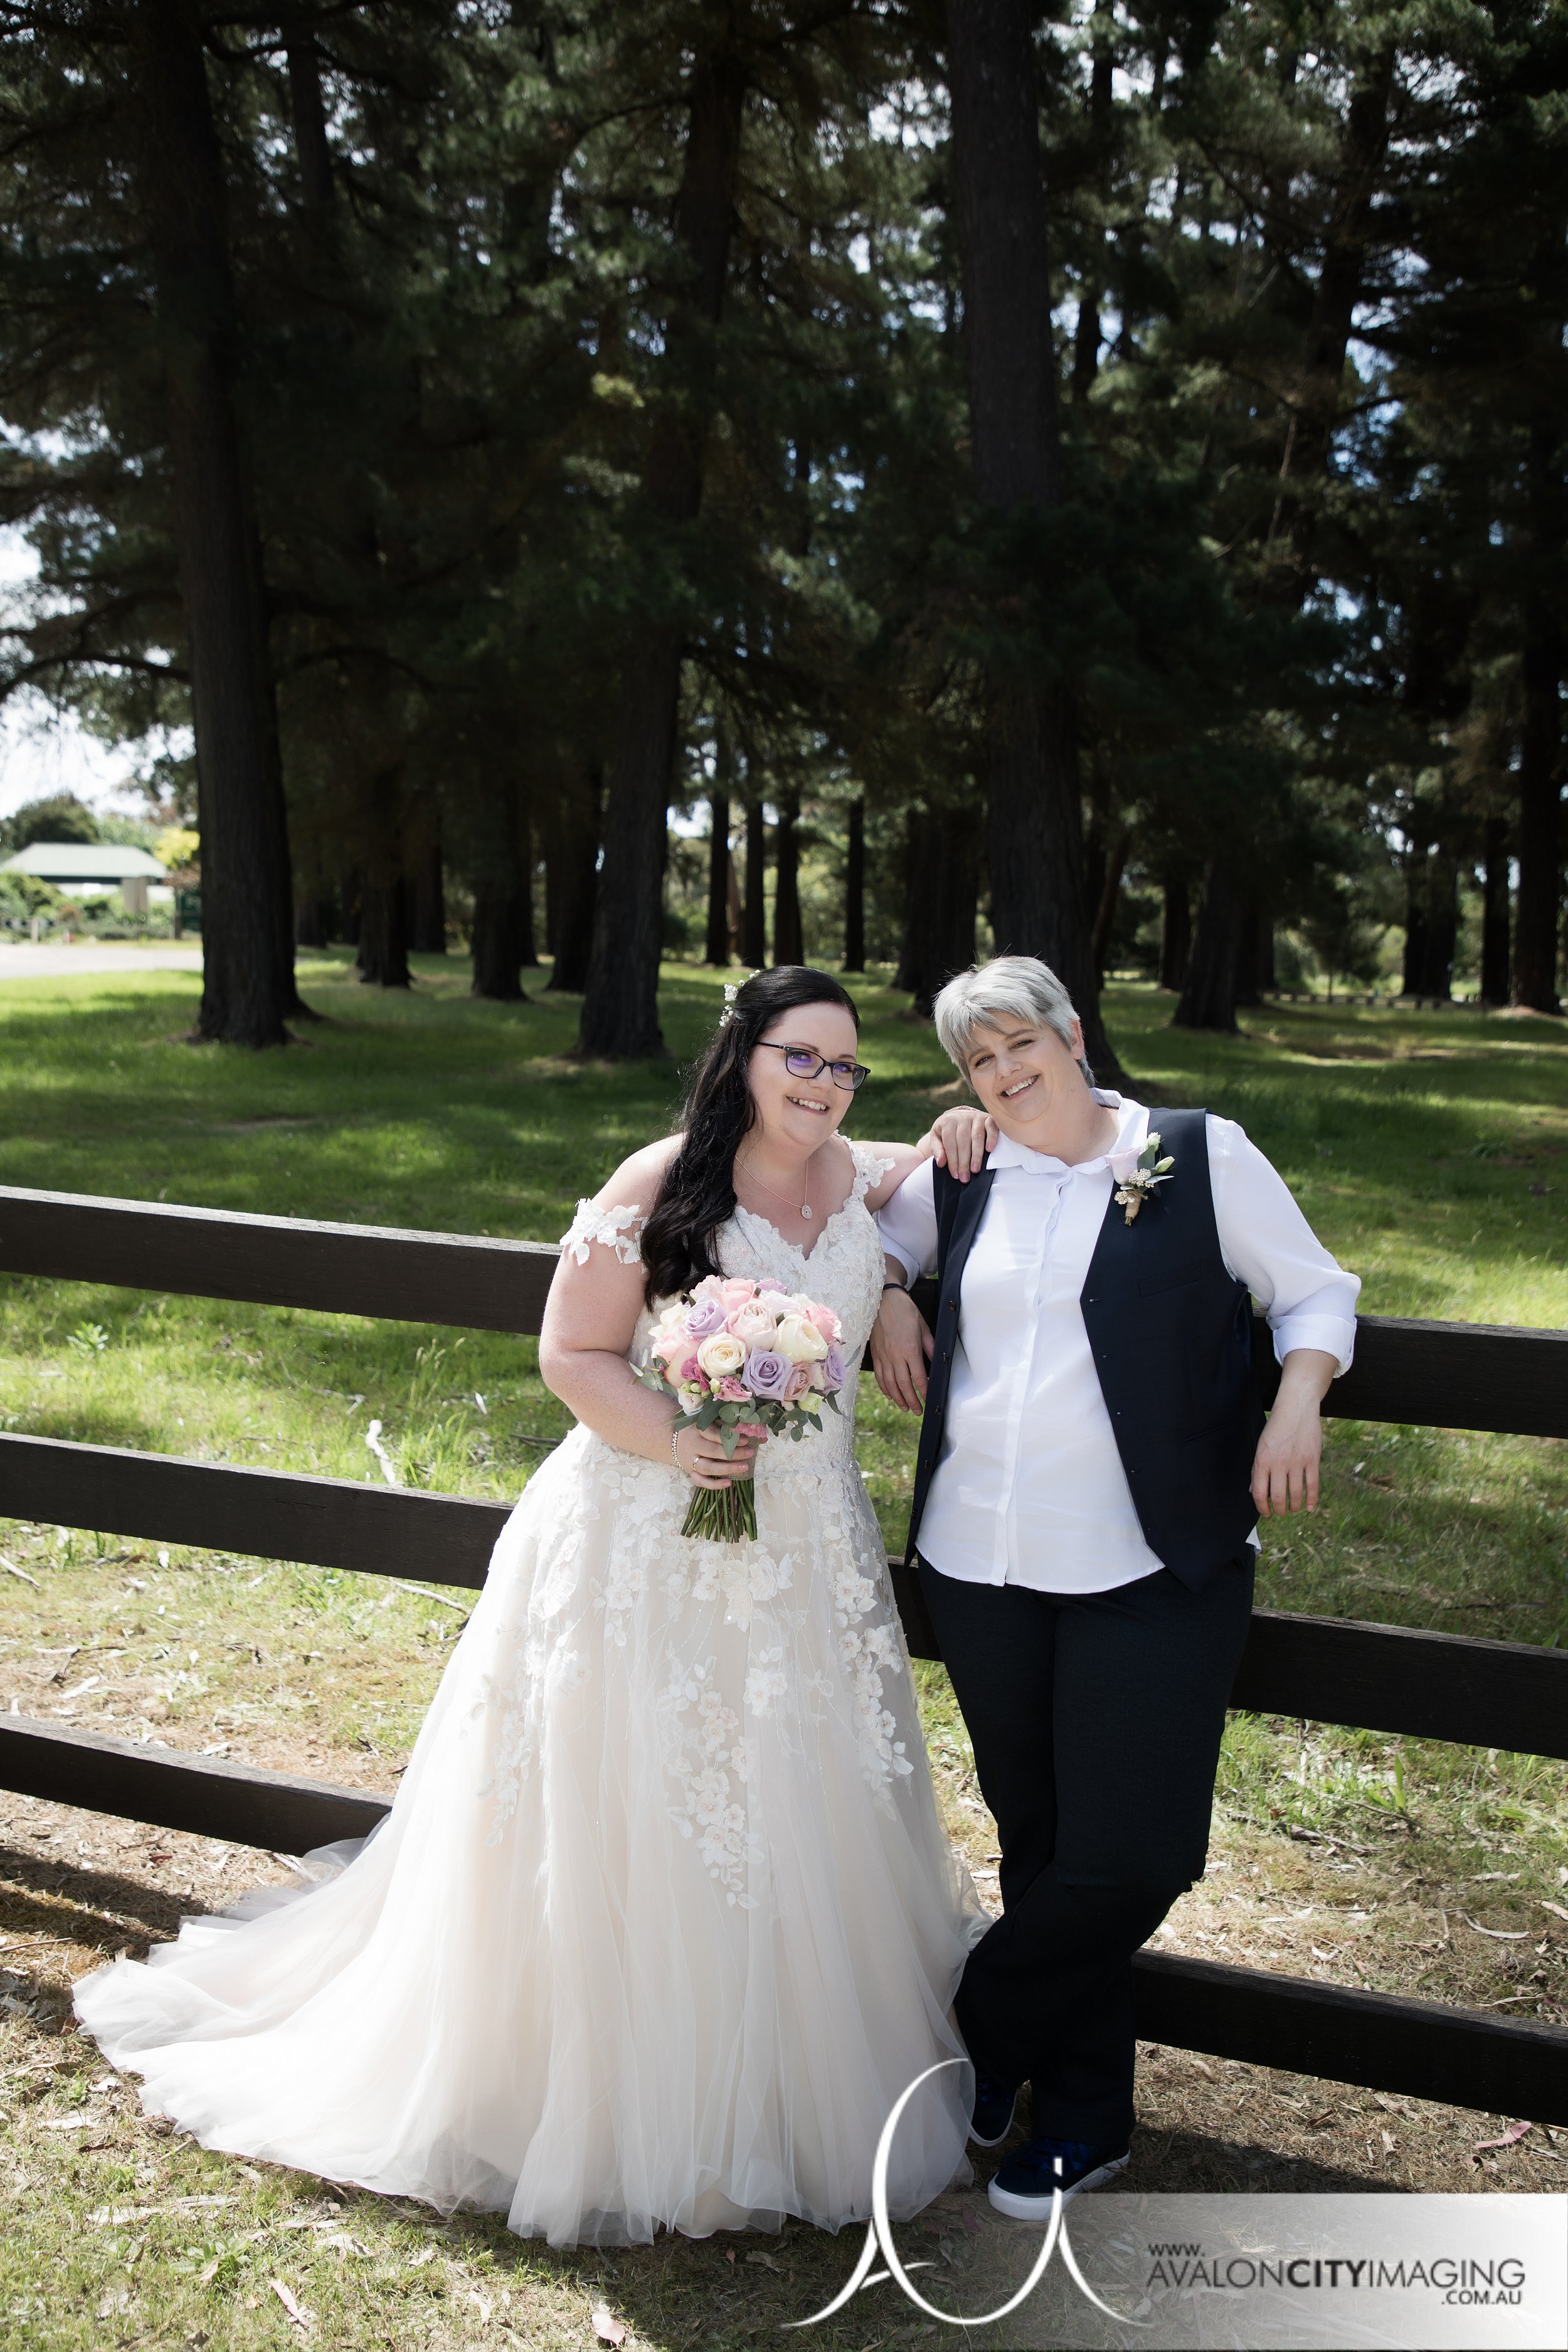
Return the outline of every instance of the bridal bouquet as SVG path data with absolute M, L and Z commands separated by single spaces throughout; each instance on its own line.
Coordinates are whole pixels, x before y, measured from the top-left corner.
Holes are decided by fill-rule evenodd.
M 837 1413 L 837 1396 L 847 1378 L 838 1317 L 832 1311 L 768 1278 L 760 1282 L 709 1276 L 698 1283 L 693 1292 L 667 1305 L 650 1339 L 648 1359 L 637 1376 L 645 1385 L 679 1403 L 674 1429 L 719 1427 L 727 1458 L 732 1459 L 742 1432 L 769 1431 L 798 1441 L 807 1429 L 819 1427 L 823 1403 Z M 723 1541 L 757 1538 L 754 1486 L 749 1477 L 722 1489 L 694 1488 L 682 1535 Z

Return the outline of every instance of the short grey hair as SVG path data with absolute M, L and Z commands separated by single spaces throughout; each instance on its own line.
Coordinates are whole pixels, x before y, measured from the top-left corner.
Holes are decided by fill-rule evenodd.
M 964 1076 L 978 1028 L 1047 1026 L 1069 1047 L 1076 1012 L 1067 989 L 1049 967 L 1037 958 L 1008 954 L 973 967 L 948 981 L 935 999 L 933 1012 L 938 1038 L 949 1057 Z M 1093 1086 L 1091 1066 L 1080 1054 L 1078 1063 L 1087 1084 Z

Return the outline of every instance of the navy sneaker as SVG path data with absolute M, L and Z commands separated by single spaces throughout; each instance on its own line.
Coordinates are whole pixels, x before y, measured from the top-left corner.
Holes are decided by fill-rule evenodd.
M 1130 2164 L 1130 2149 L 1109 2152 L 1091 2150 L 1086 2144 L 1040 2137 L 1025 2144 L 1002 2165 L 989 2184 L 989 2201 L 994 2209 L 1009 2218 L 1042 2225 L 1049 2221 L 1054 2192 L 1059 2189 L 1063 2198 L 1098 2188 Z
M 1007 2137 L 1013 2125 L 1016 2098 L 1016 2086 L 1009 2087 L 976 2069 L 974 2093 L 969 2137 L 973 2144 L 984 2149 L 997 2146 Z

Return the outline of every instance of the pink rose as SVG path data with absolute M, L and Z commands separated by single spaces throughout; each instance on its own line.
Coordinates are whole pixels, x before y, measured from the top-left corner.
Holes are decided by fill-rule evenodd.
M 695 1285 L 691 1296 L 694 1300 L 714 1299 L 722 1301 L 725 1285 L 721 1277 L 710 1275 L 703 1277 Z
M 756 1286 L 751 1280 L 741 1278 L 726 1278 L 721 1281 L 721 1296 L 727 1314 L 732 1314 L 735 1309 L 752 1299 L 755 1296 Z
M 742 1402 L 750 1401 L 750 1392 L 738 1378 L 727 1375 L 720 1381 L 718 1393 L 722 1401 Z
M 797 1363 L 793 1366 L 784 1391 L 783 1402 L 786 1404 L 794 1403 L 812 1387 L 812 1367 L 803 1363 Z
M 668 1365 L 685 1359 L 690 1351 L 689 1335 L 682 1328 L 671 1330 L 661 1330 L 655 1333 L 650 1340 L 650 1352 Z
M 842 1329 L 839 1318 L 832 1309 L 823 1305 L 812 1304 L 805 1308 L 806 1318 L 828 1342 L 837 1342 L 841 1339 Z

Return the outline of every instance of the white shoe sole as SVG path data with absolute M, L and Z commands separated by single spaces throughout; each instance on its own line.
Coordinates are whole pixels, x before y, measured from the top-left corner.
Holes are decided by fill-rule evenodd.
M 1054 2191 L 1042 2196 L 1027 2196 L 1000 2189 L 994 2178 L 987 2190 L 990 2205 L 1007 2218 L 1043 2226 L 1049 2222 L 1054 2199 Z M 1108 2160 L 1061 2192 L 1064 2202 L 1072 2196 L 1096 2189 L 1129 2166 L 1131 2153 Z

